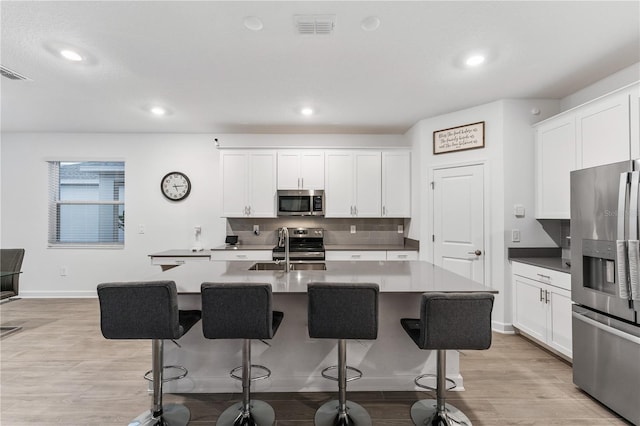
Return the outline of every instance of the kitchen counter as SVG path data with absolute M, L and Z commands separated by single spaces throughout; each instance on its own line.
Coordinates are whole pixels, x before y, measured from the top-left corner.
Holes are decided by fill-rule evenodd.
M 163 272 L 158 272 L 149 280 L 172 280 L 176 282 L 179 293 L 199 293 L 202 282 L 271 282 L 274 293 L 306 293 L 307 283 L 317 281 L 324 282 L 379 283 L 381 293 L 398 293 L 447 292 L 472 292 L 483 291 L 498 292 L 480 284 L 429 263 L 421 261 L 326 261 L 327 271 L 294 271 L 287 273 L 280 271 L 251 271 L 247 270 L 256 262 L 250 261 L 231 261 L 229 262 L 200 262 L 184 264 Z
M 571 272 L 571 267 L 565 264 L 567 260 L 559 257 L 530 257 L 526 258 L 511 258 L 510 260 L 515 262 L 519 262 L 549 269 L 570 274 Z
M 272 271 L 247 271 L 254 262 L 243 261 L 186 263 L 163 272 L 155 272 L 148 280 L 175 280 L 179 293 L 180 309 L 201 309 L 200 286 L 202 282 L 264 282 L 273 284 L 273 309 L 284 312 L 284 320 L 268 346 L 258 340 L 252 342 L 253 361 L 271 369 L 273 375 L 269 379 L 251 383 L 254 392 L 337 392 L 335 382 L 323 378 L 321 372 L 323 368 L 337 363 L 337 341 L 333 339 L 309 339 L 307 327 L 307 283 L 315 281 L 323 282 L 374 283 L 380 284 L 378 338 L 374 340 L 348 341 L 348 364 L 364 371 L 363 379 L 348 383 L 350 391 L 415 391 L 414 377 L 421 374 L 436 373 L 436 352 L 420 350 L 401 328 L 400 319 L 407 317 L 419 318 L 421 294 L 425 292 L 445 291 L 466 292 L 484 291 L 496 293 L 494 290 L 426 262 L 416 261 L 327 261 L 327 271 L 293 271 L 288 273 Z M 192 330 L 180 339 L 181 348 L 171 344 L 164 345 L 164 357 L 166 365 L 183 365 L 190 371 L 186 379 L 168 382 L 164 386 L 167 393 L 203 393 L 238 392 L 238 383 L 229 377 L 229 371 L 241 363 L 242 339 L 205 339 L 200 330 Z M 447 377 L 453 379 L 459 390 L 463 390 L 463 379 L 460 372 L 458 351 L 447 351 Z M 240 299 L 234 309 L 243 309 Z
M 549 269 L 566 273 L 571 273 L 571 267 L 566 264 L 567 259 L 562 259 L 562 249 L 558 247 L 510 247 L 508 250 L 508 256 L 509 260 Z

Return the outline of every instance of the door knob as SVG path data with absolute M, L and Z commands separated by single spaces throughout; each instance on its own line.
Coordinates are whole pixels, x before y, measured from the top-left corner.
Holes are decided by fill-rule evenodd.
M 482 255 L 482 251 L 478 249 L 473 252 L 468 252 L 468 254 L 473 254 L 477 256 L 478 256 Z

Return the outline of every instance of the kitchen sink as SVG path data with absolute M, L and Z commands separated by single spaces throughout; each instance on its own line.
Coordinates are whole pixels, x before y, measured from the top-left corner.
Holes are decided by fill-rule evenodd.
M 290 263 L 290 271 L 313 270 L 326 270 L 326 264 L 322 262 L 302 262 L 298 263 Z M 285 267 L 284 263 L 266 262 L 259 262 L 251 266 L 248 270 L 253 271 L 284 271 Z

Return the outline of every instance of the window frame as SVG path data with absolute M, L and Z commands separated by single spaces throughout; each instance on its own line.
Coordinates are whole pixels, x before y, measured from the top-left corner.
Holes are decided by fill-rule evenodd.
M 71 248 L 104 249 L 123 249 L 125 245 L 124 218 L 122 224 L 122 241 L 104 242 L 96 241 L 78 242 L 80 241 L 68 242 L 60 241 L 60 210 L 62 206 L 69 205 L 102 206 L 114 206 L 115 210 L 116 229 L 120 229 L 118 209 L 121 205 L 124 211 L 126 191 L 126 163 L 124 159 L 47 159 L 48 175 L 48 215 L 47 248 Z M 63 163 L 106 163 L 122 163 L 123 171 L 123 176 L 122 180 L 114 181 L 114 191 L 124 191 L 125 195 L 122 200 L 60 200 L 60 189 L 62 184 L 60 177 L 60 165 Z

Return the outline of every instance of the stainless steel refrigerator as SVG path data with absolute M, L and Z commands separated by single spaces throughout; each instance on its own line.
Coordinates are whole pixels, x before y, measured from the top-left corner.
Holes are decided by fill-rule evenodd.
M 573 309 L 572 316 L 573 346 L 573 380 L 576 385 L 632 423 L 640 426 L 640 242 L 638 214 L 639 210 L 640 160 L 622 162 L 571 172 L 571 272 Z

